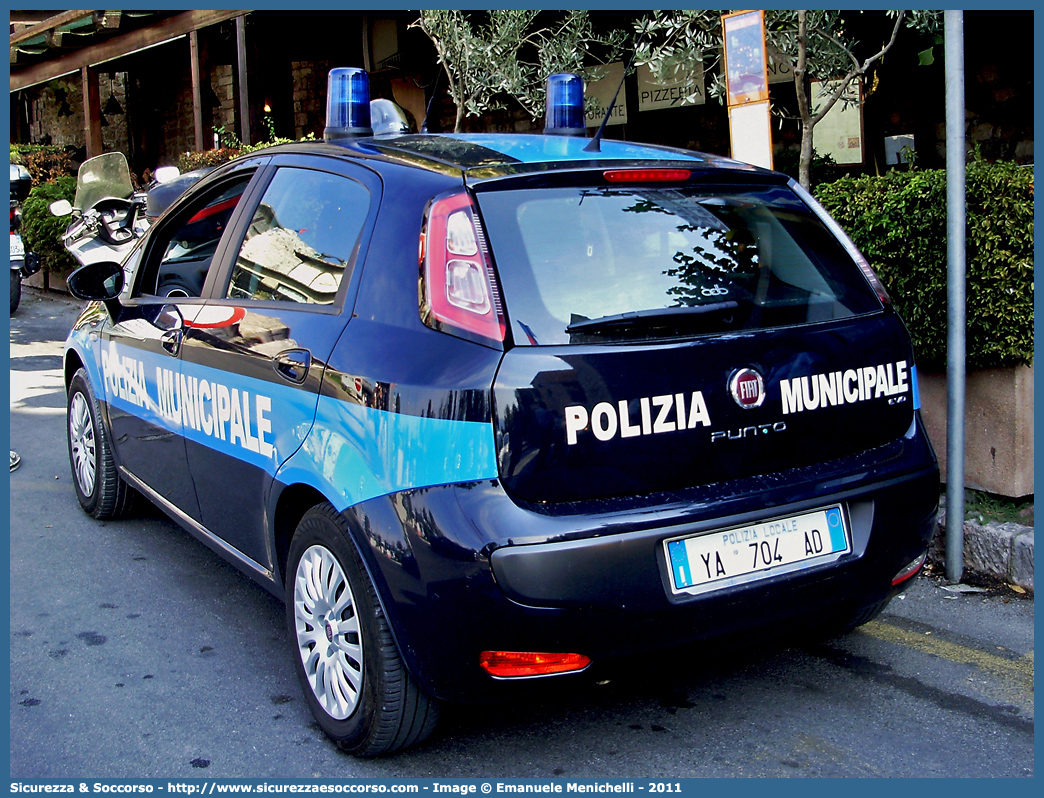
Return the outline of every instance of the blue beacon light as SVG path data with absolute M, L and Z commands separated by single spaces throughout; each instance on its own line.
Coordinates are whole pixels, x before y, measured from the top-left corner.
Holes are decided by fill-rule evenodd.
M 327 106 L 326 127 L 324 131 L 324 139 L 328 141 L 340 139 L 374 135 L 371 127 L 369 79 L 366 72 L 358 68 L 337 68 L 331 70 L 328 75 Z
M 544 133 L 553 135 L 586 136 L 586 127 L 584 105 L 583 80 L 578 75 L 571 73 L 558 73 L 548 76 L 547 83 L 546 118 Z

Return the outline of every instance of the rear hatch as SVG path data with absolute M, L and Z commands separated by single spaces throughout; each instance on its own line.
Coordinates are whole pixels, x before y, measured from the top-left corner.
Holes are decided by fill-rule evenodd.
M 559 503 L 662 492 L 804 466 L 884 445 L 907 432 L 914 417 L 915 387 L 912 353 L 904 326 L 827 225 L 787 184 L 770 175 L 610 170 L 479 184 L 475 193 L 494 262 L 509 329 L 506 350 L 493 391 L 500 477 L 509 493 L 526 502 Z

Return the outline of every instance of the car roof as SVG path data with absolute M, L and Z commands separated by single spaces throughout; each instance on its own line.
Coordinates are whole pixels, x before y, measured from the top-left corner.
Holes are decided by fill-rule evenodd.
M 539 134 L 418 134 L 337 139 L 333 142 L 286 145 L 279 150 L 301 148 L 330 155 L 356 156 L 372 161 L 385 160 L 444 174 L 448 171 L 459 172 L 469 183 L 534 172 L 629 166 L 679 166 L 706 171 L 723 170 L 737 174 L 769 176 L 773 172 L 719 156 L 668 147 L 605 139 L 600 140 L 600 152 L 589 152 L 585 149 L 592 141 L 586 137 Z

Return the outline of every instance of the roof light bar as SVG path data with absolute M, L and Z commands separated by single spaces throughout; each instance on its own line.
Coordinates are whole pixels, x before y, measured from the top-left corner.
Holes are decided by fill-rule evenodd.
M 337 68 L 330 71 L 328 75 L 327 106 L 326 127 L 324 131 L 324 139 L 329 141 L 347 138 L 374 135 L 371 127 L 369 79 L 366 72 L 358 68 Z
M 370 101 L 370 109 L 371 123 L 375 136 L 407 134 L 411 132 L 409 121 L 403 109 L 391 100 L 379 98 Z
M 586 135 L 583 80 L 575 73 L 557 73 L 550 75 L 547 79 L 546 117 L 544 133 L 553 135 L 582 136 Z

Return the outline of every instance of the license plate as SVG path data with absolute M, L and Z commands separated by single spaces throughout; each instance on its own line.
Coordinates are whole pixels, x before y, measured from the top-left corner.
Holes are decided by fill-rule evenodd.
M 852 549 L 841 506 L 836 505 L 809 513 L 665 541 L 664 546 L 671 577 L 672 593 L 697 594 L 794 571 L 835 560 Z
M 24 256 L 25 252 L 23 243 L 21 239 L 20 235 L 11 235 L 10 250 L 10 255 L 11 259 L 20 258 Z

